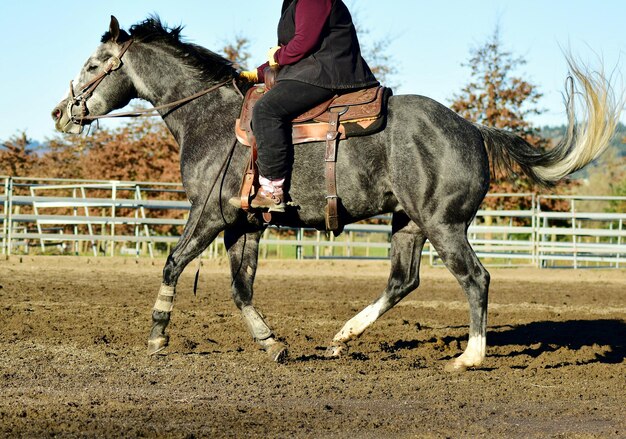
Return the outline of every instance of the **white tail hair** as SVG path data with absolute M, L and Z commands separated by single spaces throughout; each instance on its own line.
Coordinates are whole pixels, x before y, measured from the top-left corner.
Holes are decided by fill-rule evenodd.
M 572 90 L 568 92 L 568 127 L 567 134 L 561 143 L 572 147 L 568 148 L 569 153 L 559 161 L 550 165 L 533 167 L 534 171 L 542 180 L 557 181 L 578 170 L 599 157 L 606 150 L 617 127 L 624 104 L 624 97 L 616 98 L 609 80 L 605 76 L 603 70 L 592 72 L 585 66 L 576 62 L 571 54 L 567 54 L 566 58 L 573 80 L 583 91 L 577 95 L 582 99 L 582 118 L 584 122 L 579 124 L 576 119 L 575 104 L 576 100 Z
M 570 174 L 579 170 L 600 156 L 608 147 L 617 127 L 626 100 L 623 92 L 616 98 L 611 82 L 604 74 L 604 70 L 592 71 L 585 65 L 574 60 L 573 56 L 567 53 L 566 58 L 570 71 L 566 101 L 568 124 L 566 135 L 554 148 L 543 152 L 533 147 L 525 141 L 512 133 L 498 129 L 477 125 L 482 134 L 489 151 L 495 168 L 505 168 L 512 172 L 516 163 L 535 182 L 546 186 L 550 186 Z M 582 123 L 577 120 L 577 100 L 582 114 Z

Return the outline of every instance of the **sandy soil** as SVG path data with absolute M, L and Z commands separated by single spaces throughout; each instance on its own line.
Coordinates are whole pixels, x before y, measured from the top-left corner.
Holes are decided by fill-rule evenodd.
M 371 328 L 340 361 L 323 359 L 323 349 L 345 322 L 377 296 L 386 283 L 387 262 L 263 262 L 257 277 L 255 302 L 290 348 L 290 362 L 276 366 L 254 345 L 230 297 L 226 261 L 204 262 L 197 298 L 192 292 L 194 270 L 190 267 L 181 279 L 170 331 L 171 345 L 161 356 L 146 356 L 146 340 L 163 261 L 97 258 L 14 257 L 0 262 L 0 436 L 17 437 L 363 437 L 626 437 L 626 270 L 574 270 L 492 269 L 487 360 L 482 368 L 455 375 L 444 372 L 445 361 L 461 353 L 467 341 L 467 304 L 458 286 L 447 270 L 424 267 L 421 286 Z

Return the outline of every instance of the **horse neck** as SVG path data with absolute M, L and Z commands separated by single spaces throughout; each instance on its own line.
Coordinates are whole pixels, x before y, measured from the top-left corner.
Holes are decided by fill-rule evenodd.
M 174 51 L 155 45 L 138 43 L 134 45 L 133 52 L 126 58 L 130 77 L 140 98 L 149 102 L 155 107 L 187 97 L 215 85 L 221 81 L 207 82 L 198 70 L 186 64 L 174 55 Z M 182 148 L 184 139 L 195 138 L 198 131 L 210 129 L 215 132 L 232 132 L 232 128 L 226 131 L 226 125 L 232 125 L 241 104 L 239 96 L 232 87 L 226 86 L 175 108 L 158 111 Z

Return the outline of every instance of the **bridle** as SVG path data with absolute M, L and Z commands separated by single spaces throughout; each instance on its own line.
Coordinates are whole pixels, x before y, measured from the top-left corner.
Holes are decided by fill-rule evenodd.
M 67 106 L 67 111 L 69 119 L 67 124 L 72 123 L 81 126 L 81 132 L 86 123 L 103 118 L 128 117 L 155 116 L 159 110 L 176 107 L 191 101 L 231 83 L 241 98 L 244 97 L 236 82 L 236 75 L 231 79 L 226 80 L 185 98 L 155 107 L 128 112 L 122 112 L 97 116 L 87 116 L 86 103 L 95 90 L 105 77 L 122 66 L 122 58 L 134 40 L 129 38 L 122 46 L 118 55 L 110 58 L 106 63 L 102 72 L 90 81 L 81 87 L 79 95 L 74 95 L 73 81 L 70 82 L 69 100 Z M 202 203 L 201 212 L 206 210 L 210 198 L 221 176 L 223 181 L 226 169 L 233 155 L 238 142 L 235 138 L 221 165 L 216 177 L 211 186 L 206 197 Z M 197 227 L 202 215 L 197 215 L 193 223 L 186 226 L 190 228 L 190 233 L 185 234 L 178 244 L 182 250 L 187 246 Z M 81 115 L 74 117 L 72 113 L 73 106 L 79 106 Z M 220 197 L 220 212 L 226 224 L 224 216 Z
M 87 115 L 87 102 L 104 78 L 122 66 L 122 58 L 134 40 L 129 38 L 122 46 L 117 56 L 113 56 L 107 60 L 102 71 L 90 81 L 84 85 L 80 87 L 80 92 L 77 96 L 74 93 L 73 81 L 70 81 L 69 99 L 67 104 L 66 111 L 69 119 L 67 124 L 72 123 L 81 126 L 81 130 L 87 124 L 95 120 L 106 118 L 131 117 L 154 116 L 160 110 L 179 106 L 218 89 L 227 84 L 232 82 L 239 95 L 243 97 L 234 77 L 187 97 L 165 104 L 156 107 L 126 112 L 121 112 L 96 116 Z M 74 116 L 72 111 L 74 107 L 78 107 L 80 111 L 78 116 Z
M 121 59 L 133 42 L 133 39 L 129 39 L 122 46 L 117 56 L 113 56 L 108 59 L 102 71 L 89 82 L 80 87 L 80 92 L 77 96 L 74 93 L 73 81 L 70 81 L 69 99 L 66 110 L 71 122 L 78 125 L 84 125 L 84 120 L 93 120 L 87 114 L 87 110 L 86 105 L 88 100 L 106 76 L 121 67 L 122 63 Z M 80 107 L 80 115 L 77 119 L 72 112 L 74 106 Z

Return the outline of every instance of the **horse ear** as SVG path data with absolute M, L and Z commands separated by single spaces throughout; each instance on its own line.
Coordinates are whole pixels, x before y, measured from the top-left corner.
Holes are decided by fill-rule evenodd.
M 120 30 L 119 23 L 115 16 L 111 15 L 111 18 L 109 30 L 110 35 L 113 42 L 117 42 L 118 39 L 120 34 Z

